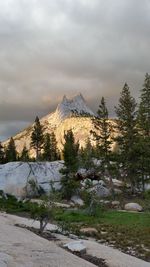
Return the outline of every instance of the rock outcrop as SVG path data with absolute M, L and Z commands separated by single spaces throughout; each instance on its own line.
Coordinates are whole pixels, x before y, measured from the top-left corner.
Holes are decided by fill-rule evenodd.
M 14 195 L 19 198 L 24 198 L 28 196 L 33 196 L 37 195 L 39 189 L 47 192 L 50 190 L 52 185 L 55 189 L 60 189 L 60 180 L 61 176 L 59 171 L 62 167 L 64 162 L 60 161 L 56 161 L 54 162 L 38 162 L 40 163 L 34 162 L 12 162 L 2 165 L 0 165 L 0 190 L 2 190 L 6 193 Z

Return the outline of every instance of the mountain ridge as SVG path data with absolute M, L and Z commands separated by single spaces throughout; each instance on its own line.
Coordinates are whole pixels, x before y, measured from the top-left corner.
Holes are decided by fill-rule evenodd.
M 68 131 L 68 130 L 72 129 L 76 143 L 78 140 L 80 147 L 84 147 L 88 138 L 89 138 L 94 145 L 94 141 L 91 138 L 91 130 L 94 130 L 93 127 L 92 119 L 95 115 L 93 111 L 89 108 L 84 98 L 80 93 L 70 99 L 64 96 L 61 102 L 57 106 L 55 111 L 46 115 L 39 120 L 44 127 L 44 133 L 49 133 L 54 132 L 56 136 L 57 144 L 59 150 L 62 151 L 63 147 L 64 139 L 64 132 Z M 31 140 L 31 136 L 34 123 L 22 131 L 17 134 L 13 137 L 15 142 L 16 148 L 19 154 L 21 153 L 24 146 L 29 150 L 30 156 L 35 156 L 35 152 L 30 146 Z M 5 147 L 7 145 L 10 139 L 9 139 L 2 143 Z
M 78 94 L 71 98 L 68 98 L 64 95 L 61 102 L 57 106 L 55 111 L 48 114 L 40 119 L 41 124 L 44 126 L 44 133 L 49 133 L 53 132 L 55 133 L 59 151 L 63 148 L 64 131 L 69 131 L 67 130 L 72 129 L 75 134 L 75 140 L 80 142 L 83 146 L 88 136 L 88 132 L 92 128 L 91 117 L 95 116 L 94 112 L 89 108 L 82 94 Z M 25 146 L 29 149 L 31 157 L 35 155 L 34 150 L 30 146 L 31 139 L 31 135 L 34 123 L 29 126 L 23 130 L 18 133 L 13 137 L 15 142 L 16 148 L 19 154 L 20 154 L 24 146 Z M 6 147 L 10 139 L 8 139 L 2 143 Z M 85 139 L 83 142 L 83 135 L 85 135 Z M 80 137 L 82 133 L 82 139 Z

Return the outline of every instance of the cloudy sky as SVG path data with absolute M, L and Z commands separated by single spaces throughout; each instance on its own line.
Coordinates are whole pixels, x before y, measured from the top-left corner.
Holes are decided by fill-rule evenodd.
M 139 90 L 142 86 L 144 78 L 146 72 L 150 72 L 150 0 L 6 0 L 4 1 L 0 0 L 0 140 L 3 140 L 25 127 L 33 121 L 36 115 L 42 116 L 53 110 L 64 94 L 71 96 L 81 92 L 89 105 L 95 112 L 101 97 L 105 95 L 111 115 L 113 113 L 113 107 L 116 103 L 124 83 L 127 81 L 131 89 L 132 94 L 138 99 L 139 94 Z

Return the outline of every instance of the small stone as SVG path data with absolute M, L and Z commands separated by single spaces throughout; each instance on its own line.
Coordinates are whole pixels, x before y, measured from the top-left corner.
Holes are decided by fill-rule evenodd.
M 86 228 L 82 228 L 81 227 L 80 232 L 84 234 L 89 234 L 90 235 L 98 233 L 97 229 L 96 228 L 88 227 Z
M 114 189 L 115 194 L 120 195 L 118 194 L 122 194 L 122 190 L 121 190 L 117 188 Z
M 75 195 L 71 197 L 71 201 L 75 203 L 74 204 L 81 206 L 85 205 L 84 204 L 83 200 L 79 197 L 79 196 Z
M 121 181 L 117 179 L 113 179 L 113 182 L 114 186 L 121 187 L 123 186 L 123 181 Z
M 77 236 L 73 234 L 69 234 L 69 238 L 76 240 L 78 239 L 78 236 Z
M 120 205 L 120 202 L 118 201 L 112 201 L 111 205 L 112 203 L 112 206 L 116 206 L 115 207 Z
M 103 203 L 107 205 L 108 204 L 110 204 L 110 201 L 108 200 L 104 200 L 104 202 Z
M 73 241 L 75 242 L 71 242 L 64 245 L 64 247 L 69 249 L 70 251 L 75 252 L 85 253 L 86 251 L 86 247 L 83 242 L 84 241 Z
M 137 203 L 127 203 L 124 208 L 126 211 L 135 211 L 139 212 L 143 210 L 142 206 L 141 206 Z

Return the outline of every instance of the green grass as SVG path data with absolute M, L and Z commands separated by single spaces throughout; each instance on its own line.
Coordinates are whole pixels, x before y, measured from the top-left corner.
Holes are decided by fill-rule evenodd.
M 139 228 L 144 227 L 150 227 L 150 213 L 133 213 L 129 212 L 109 211 L 105 211 L 101 213 L 100 213 L 96 216 L 89 216 L 84 210 L 81 210 L 77 211 L 63 211 L 65 212 L 60 211 L 56 212 L 55 217 L 56 220 L 60 221 L 64 221 L 78 223 L 95 224 L 99 223 L 100 224 L 104 224 L 102 223 L 117 225 L 131 226 L 131 227 L 135 226 Z
M 126 212 L 112 211 L 108 211 L 104 213 L 102 219 L 101 217 L 101 221 L 104 223 L 107 223 L 115 225 L 120 225 L 134 227 L 134 226 L 140 228 L 141 230 L 141 227 L 150 227 L 150 213 L 136 213 Z
M 101 243 L 109 244 L 113 244 L 117 248 L 125 252 L 148 261 L 150 261 L 150 251 L 150 244 L 149 240 L 150 234 L 150 213 L 148 212 L 139 213 L 123 212 L 109 210 L 100 212 L 95 216 L 89 216 L 84 210 L 72 211 L 57 211 L 55 214 L 55 220 L 60 223 L 66 223 L 66 227 L 70 228 L 71 232 L 76 233 L 74 234 L 79 234 L 82 227 L 92 227 L 96 228 L 98 232 L 93 236 Z
M 0 198 L 0 211 L 4 211 L 8 213 L 17 214 L 26 214 L 30 213 L 30 212 L 33 207 L 34 206 L 38 204 L 27 202 L 23 203 L 22 201 L 16 201 L 18 200 L 14 197 L 9 195 L 7 199 L 3 198 Z
M 57 208 L 56 207 L 53 220 L 60 225 L 64 229 L 73 233 L 81 235 L 80 230 L 83 227 L 93 227 L 97 229 L 97 233 L 93 236 L 101 243 L 112 244 L 116 247 L 127 253 L 132 253 L 129 251 L 133 251 L 135 256 L 150 261 L 150 244 L 149 240 L 150 234 L 150 212 L 134 213 L 128 212 L 124 212 L 113 210 L 106 210 L 101 208 L 103 207 L 98 207 L 95 211 L 95 216 L 90 216 L 87 210 L 82 209 L 74 210 L 65 210 L 61 208 Z M 24 203 L 20 201 L 18 202 L 13 196 L 9 196 L 7 200 L 3 198 L 0 198 L 0 210 L 3 211 L 24 216 L 30 216 L 32 209 L 38 204 L 27 202 Z

